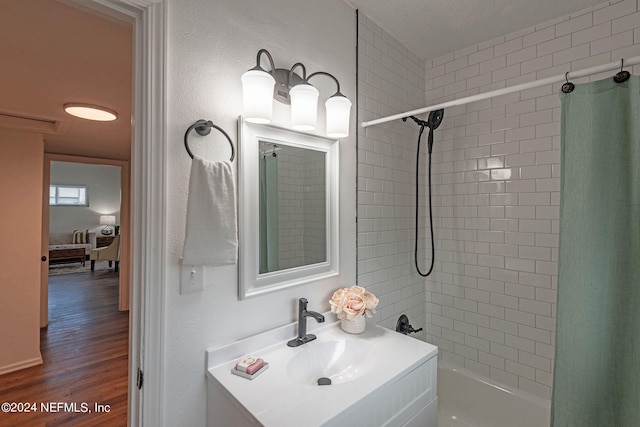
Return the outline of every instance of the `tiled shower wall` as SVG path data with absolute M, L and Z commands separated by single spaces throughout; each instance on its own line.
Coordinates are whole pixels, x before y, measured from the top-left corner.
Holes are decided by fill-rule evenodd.
M 417 275 L 411 263 L 413 239 L 413 187 L 416 147 L 415 142 L 416 130 L 414 126 L 397 121 L 392 123 L 359 130 L 358 149 L 357 195 L 358 283 L 374 293 L 380 300 L 378 311 L 373 320 L 386 327 L 393 329 L 399 316 L 405 312 L 416 329 L 425 327 L 425 280 Z M 363 14 L 359 14 L 358 67 L 359 102 L 358 107 L 359 121 L 364 121 L 422 106 L 424 102 L 425 77 L 424 72 L 424 62 L 398 42 Z M 415 335 L 424 340 L 424 331 Z
M 326 261 L 326 195 L 325 153 L 305 150 L 305 155 L 303 161 L 303 166 L 305 170 L 303 183 L 304 185 L 303 207 L 304 211 L 304 246 L 305 264 L 312 264 Z
M 281 147 L 277 153 L 278 195 L 278 268 L 283 269 L 296 267 L 304 264 L 304 225 L 302 172 L 301 149 L 287 147 Z
M 560 190 L 560 83 L 507 95 L 446 110 L 444 123 L 437 132 L 434 154 L 434 196 L 436 235 L 436 272 L 427 283 L 427 340 L 438 345 L 443 359 L 490 377 L 500 382 L 546 398 L 550 398 L 553 370 Z M 471 95 L 640 55 L 640 2 L 635 0 L 607 3 L 573 15 L 486 42 L 426 62 L 426 102 L 430 104 Z M 594 80 L 613 77 L 614 71 L 590 77 Z
M 278 237 L 279 269 L 291 268 L 314 263 L 326 261 L 325 216 L 325 178 L 324 159 L 325 153 L 300 148 L 286 147 L 280 147 L 277 157 L 278 169 Z

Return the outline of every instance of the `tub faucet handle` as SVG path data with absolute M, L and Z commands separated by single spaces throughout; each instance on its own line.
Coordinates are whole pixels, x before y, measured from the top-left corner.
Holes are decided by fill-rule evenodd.
M 396 327 L 396 331 L 401 333 L 405 335 L 407 335 L 410 333 L 415 333 L 419 332 L 423 330 L 423 328 L 415 329 L 414 329 L 412 325 L 410 325 L 408 318 L 404 313 L 403 315 L 401 315 L 397 322 Z

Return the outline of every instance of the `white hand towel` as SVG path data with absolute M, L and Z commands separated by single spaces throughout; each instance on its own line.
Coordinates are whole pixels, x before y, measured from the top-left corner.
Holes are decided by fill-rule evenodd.
M 237 263 L 237 247 L 238 249 L 235 180 L 231 163 L 227 161 L 219 162 L 211 161 L 195 156 L 192 162 L 187 209 L 186 232 L 183 250 L 183 265 L 225 265 Z

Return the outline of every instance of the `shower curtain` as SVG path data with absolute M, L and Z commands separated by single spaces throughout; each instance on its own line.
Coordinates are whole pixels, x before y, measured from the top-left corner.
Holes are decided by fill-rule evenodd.
M 562 140 L 560 229 L 556 344 L 551 419 L 552 427 L 597 427 L 608 426 L 625 427 L 640 426 L 640 76 L 633 76 L 626 82 L 618 84 L 611 79 L 577 85 L 572 94 L 562 94 Z
M 264 155 L 260 157 L 259 168 L 259 255 L 260 265 L 259 270 L 260 274 L 278 270 L 278 247 L 279 243 L 278 232 L 278 165 L 276 156 L 268 155 Z

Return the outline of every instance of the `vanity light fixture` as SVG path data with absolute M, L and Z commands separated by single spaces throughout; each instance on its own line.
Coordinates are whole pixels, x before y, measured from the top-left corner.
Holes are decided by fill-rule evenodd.
M 291 123 L 293 130 L 310 131 L 315 129 L 317 117 L 317 104 L 319 93 L 317 89 L 308 82 L 315 76 L 323 75 L 332 79 L 336 84 L 338 90 L 325 102 L 326 116 L 326 135 L 332 138 L 341 138 L 349 136 L 349 128 L 351 101 L 340 92 L 340 85 L 337 79 L 329 73 L 321 71 L 313 73 L 307 77 L 306 68 L 303 63 L 296 63 L 290 69 L 276 68 L 271 54 L 265 49 L 260 49 L 257 54 L 256 66 L 243 74 L 241 78 L 243 89 L 244 112 L 243 116 L 247 122 L 266 124 L 271 122 L 272 116 L 273 98 L 280 102 L 291 105 Z M 264 53 L 270 63 L 270 71 L 265 70 L 260 64 L 261 57 Z M 297 68 L 301 68 L 302 76 L 293 72 Z
M 100 106 L 82 103 L 66 103 L 63 107 L 68 114 L 84 119 L 98 121 L 113 121 L 117 119 L 118 115 L 116 111 Z

